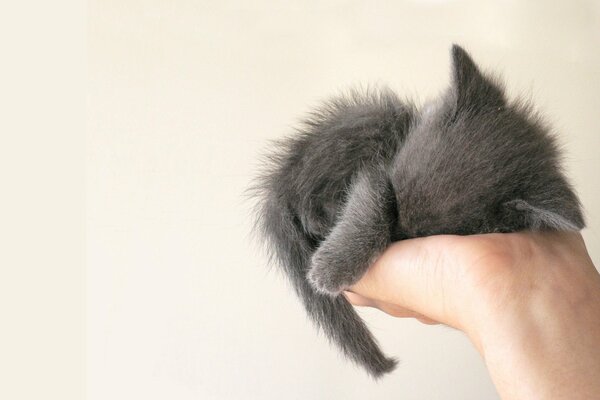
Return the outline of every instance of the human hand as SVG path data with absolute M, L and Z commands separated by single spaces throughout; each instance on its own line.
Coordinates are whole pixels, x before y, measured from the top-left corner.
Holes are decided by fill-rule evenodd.
M 392 244 L 374 264 L 360 281 L 344 294 L 355 305 L 376 307 L 392 315 L 400 317 L 414 317 L 426 323 L 442 323 L 464 331 L 484 358 L 494 382 L 503 399 L 575 399 L 600 398 L 600 277 L 588 255 L 581 234 L 570 232 L 521 233 L 462 236 L 436 236 L 402 241 Z

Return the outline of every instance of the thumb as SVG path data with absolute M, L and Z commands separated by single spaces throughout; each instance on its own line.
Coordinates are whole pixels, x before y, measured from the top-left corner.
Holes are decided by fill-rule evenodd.
M 352 286 L 349 291 L 379 303 L 391 304 L 411 310 L 428 318 L 461 329 L 458 317 L 459 304 L 464 300 L 464 292 L 461 287 L 464 268 L 461 264 L 454 249 L 460 245 L 462 237 L 442 235 L 401 241 L 391 244 L 369 269 L 359 282 Z

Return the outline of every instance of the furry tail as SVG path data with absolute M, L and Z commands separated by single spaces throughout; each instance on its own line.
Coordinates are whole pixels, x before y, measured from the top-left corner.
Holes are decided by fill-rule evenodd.
M 296 216 L 284 203 L 281 198 L 276 198 L 274 193 L 265 193 L 258 211 L 257 227 L 265 240 L 273 260 L 283 267 L 310 317 L 325 334 L 331 342 L 335 343 L 349 359 L 365 368 L 370 375 L 376 378 L 394 369 L 398 361 L 384 355 L 373 337 L 350 303 L 342 295 L 334 298 L 316 292 L 310 285 L 306 277 L 308 270 L 311 256 L 318 244 L 305 234 Z

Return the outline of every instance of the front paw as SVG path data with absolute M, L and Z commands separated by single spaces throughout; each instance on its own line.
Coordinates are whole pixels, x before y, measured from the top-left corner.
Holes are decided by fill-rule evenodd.
M 317 292 L 331 296 L 337 296 L 344 290 L 356 283 L 360 277 L 355 277 L 352 272 L 352 267 L 349 261 L 320 249 L 312 256 L 311 265 L 307 275 L 308 280 L 312 286 Z

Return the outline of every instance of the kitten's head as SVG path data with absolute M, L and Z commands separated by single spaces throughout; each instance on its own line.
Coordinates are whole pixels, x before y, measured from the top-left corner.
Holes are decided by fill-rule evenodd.
M 506 99 L 504 89 L 498 80 L 480 70 L 465 50 L 455 44 L 452 48 L 452 84 L 442 96 L 427 105 L 416 119 L 403 145 L 394 161 L 391 172 L 398 206 L 398 237 L 411 237 L 447 233 L 467 234 L 498 231 L 505 232 L 528 228 L 539 229 L 580 229 L 583 225 L 579 202 L 561 172 L 557 148 L 544 123 L 522 102 L 511 102 Z

